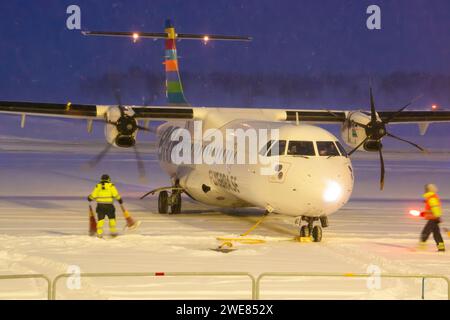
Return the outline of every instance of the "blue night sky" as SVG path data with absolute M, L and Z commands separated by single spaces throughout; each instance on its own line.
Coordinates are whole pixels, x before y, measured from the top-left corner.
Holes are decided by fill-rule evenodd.
M 13 0 L 0 3 L 0 59 L 1 63 L 0 100 L 16 100 L 115 104 L 110 78 L 119 79 L 114 85 L 120 87 L 124 102 L 130 104 L 164 104 L 163 73 L 163 41 L 144 40 L 134 44 L 131 40 L 123 38 L 86 37 L 75 31 L 66 29 L 66 8 L 72 4 L 80 5 L 82 29 L 105 31 L 136 31 L 163 32 L 165 18 L 173 18 L 177 32 L 247 35 L 255 39 L 249 43 L 216 42 L 205 45 L 201 42 L 183 41 L 178 43 L 181 69 L 187 98 L 194 105 L 214 105 L 287 107 L 368 108 L 368 79 L 372 78 L 377 103 L 386 109 L 400 107 L 421 93 L 425 96 L 413 106 L 422 108 L 433 103 L 448 107 L 450 102 L 450 0 L 398 0 L 394 1 L 370 0 L 294 0 L 290 1 L 246 0 L 183 1 L 155 0 L 106 1 L 80 0 L 71 1 L 51 0 Z M 380 5 L 382 14 L 382 30 L 369 31 L 366 27 L 366 8 L 372 4 Z

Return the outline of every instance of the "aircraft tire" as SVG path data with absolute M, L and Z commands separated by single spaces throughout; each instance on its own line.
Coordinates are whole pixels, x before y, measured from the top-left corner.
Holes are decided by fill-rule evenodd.
M 162 191 L 159 193 L 158 200 L 158 211 L 160 214 L 164 214 L 168 213 L 168 195 L 167 191 Z
M 181 207 L 182 203 L 181 192 L 180 194 L 179 192 L 174 195 L 174 202 L 171 206 L 171 213 L 176 214 L 180 213 L 181 211 Z
M 305 238 L 305 237 L 309 237 L 310 235 L 310 231 L 311 233 L 310 228 L 306 225 L 305 225 L 300 228 L 300 237 Z
M 313 242 L 321 242 L 322 238 L 322 228 L 319 226 L 317 225 L 313 227 L 312 234 L 312 238 Z

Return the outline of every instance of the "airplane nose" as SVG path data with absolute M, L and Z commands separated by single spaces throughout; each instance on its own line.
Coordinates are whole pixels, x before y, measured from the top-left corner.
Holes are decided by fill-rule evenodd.
M 324 188 L 322 196 L 324 202 L 327 203 L 331 203 L 336 202 L 341 198 L 343 193 L 343 189 L 341 184 L 335 181 L 327 181 Z
M 286 174 L 285 189 L 290 198 L 295 197 L 295 207 L 297 211 L 301 208 L 304 210 L 303 214 L 313 215 L 317 216 L 329 214 L 336 211 L 348 201 L 353 187 L 353 180 L 351 171 L 348 162 L 343 159 L 320 159 L 315 163 L 309 162 L 305 159 L 302 163 L 293 163 Z M 289 211 L 295 211 L 294 206 Z

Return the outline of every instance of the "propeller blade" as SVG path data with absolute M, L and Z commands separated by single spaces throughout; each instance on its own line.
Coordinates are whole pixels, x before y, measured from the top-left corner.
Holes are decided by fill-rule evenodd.
M 399 137 L 389 133 L 387 133 L 387 137 L 388 136 L 392 138 L 397 139 L 397 140 L 405 142 L 415 147 L 423 152 L 427 151 L 426 150 L 417 144 L 412 142 Z
M 106 123 L 112 125 L 117 126 L 117 123 L 109 120 L 105 120 Z
M 328 113 L 336 118 L 341 119 L 341 117 L 332 111 L 330 110 L 326 110 L 327 113 L 328 111 Z
M 423 94 L 421 94 L 415 98 L 408 103 L 392 115 L 387 119 L 383 122 L 386 124 L 393 120 L 394 119 L 409 106 L 418 100 L 423 97 Z
M 137 129 L 144 131 L 150 132 L 154 133 L 155 131 L 150 128 L 139 125 L 137 125 Z
M 385 169 L 385 166 L 382 152 L 382 148 L 379 149 L 380 163 L 381 167 L 380 178 L 380 190 L 383 190 L 384 188 Z
M 114 92 L 114 96 L 117 104 L 120 106 L 122 105 L 122 101 L 121 96 L 120 89 L 115 89 Z
M 371 123 L 375 123 L 377 119 L 376 114 L 374 99 L 372 89 L 372 87 L 370 87 L 370 96 L 371 112 Z
M 348 153 L 348 156 L 350 156 L 362 146 L 368 139 L 368 137 L 366 137 L 360 144 Z
M 121 96 L 120 89 L 116 89 L 115 91 L 114 89 L 114 95 L 120 111 L 120 112 L 122 118 L 125 114 L 125 111 L 123 105 L 122 106 L 122 101 Z
M 110 150 L 112 146 L 113 145 L 108 143 L 104 149 L 94 158 L 88 162 L 89 169 L 90 168 L 92 168 L 96 166 L 106 155 Z
M 133 146 L 137 163 L 137 166 L 139 174 L 139 179 L 143 182 L 145 182 L 146 172 L 143 160 L 142 159 L 141 155 L 137 147 L 135 146 Z

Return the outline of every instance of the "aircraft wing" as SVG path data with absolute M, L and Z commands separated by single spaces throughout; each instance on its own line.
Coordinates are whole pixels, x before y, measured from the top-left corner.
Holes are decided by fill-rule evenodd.
M 68 104 L 48 103 L 25 102 L 9 101 L 0 101 L 0 113 L 15 114 L 21 114 L 41 116 L 76 118 L 94 118 L 97 116 L 96 105 L 85 105 L 66 103 Z
M 324 123 L 342 123 L 346 120 L 348 112 L 342 111 L 320 110 L 286 110 L 286 121 L 296 121 L 303 122 Z
M 354 110 L 321 110 L 293 109 L 287 110 L 279 109 L 261 109 L 257 108 L 251 109 L 219 108 L 197 107 L 133 106 L 126 107 L 133 109 L 136 119 L 149 120 L 175 120 L 202 119 L 209 111 L 227 114 L 235 114 L 239 117 L 239 111 L 244 111 L 247 118 L 253 114 L 258 115 L 261 110 L 265 111 L 267 121 L 299 121 L 300 123 L 335 124 L 343 123 Z M 0 113 L 11 114 L 80 119 L 103 120 L 108 109 L 115 106 L 89 104 L 55 103 L 27 102 L 9 101 L 0 101 Z M 442 110 L 435 111 L 405 111 L 398 113 L 395 111 L 380 111 L 378 114 L 382 120 L 386 120 L 396 115 L 389 123 L 395 124 L 408 123 L 419 123 L 450 122 L 450 111 Z M 370 112 L 364 112 L 369 116 Z
M 8 114 L 29 115 L 36 116 L 53 117 L 78 119 L 103 120 L 107 109 L 114 106 L 80 104 L 65 103 L 67 104 L 55 103 L 25 102 L 8 101 L 0 101 L 0 113 Z M 160 107 L 128 106 L 128 108 L 132 108 L 135 113 L 135 119 L 142 119 L 167 120 L 174 119 L 190 119 L 194 116 L 192 108 Z
M 390 119 L 391 117 L 395 115 L 393 119 L 388 122 L 391 124 L 399 123 L 397 124 L 406 123 L 421 123 L 444 122 L 450 122 L 450 111 L 443 110 L 441 111 L 403 111 L 400 113 L 389 111 L 379 112 L 378 113 L 381 119 L 384 120 Z
M 445 110 L 439 111 L 425 111 L 403 111 L 399 113 L 396 111 L 383 111 L 377 112 L 383 122 L 390 119 L 395 115 L 393 119 L 389 121 L 390 124 L 417 123 L 449 122 L 450 122 L 450 111 Z M 343 123 L 351 112 L 356 112 L 353 110 L 341 111 L 335 110 L 286 110 L 286 121 L 292 121 L 320 123 Z M 370 115 L 370 112 L 360 111 Z

